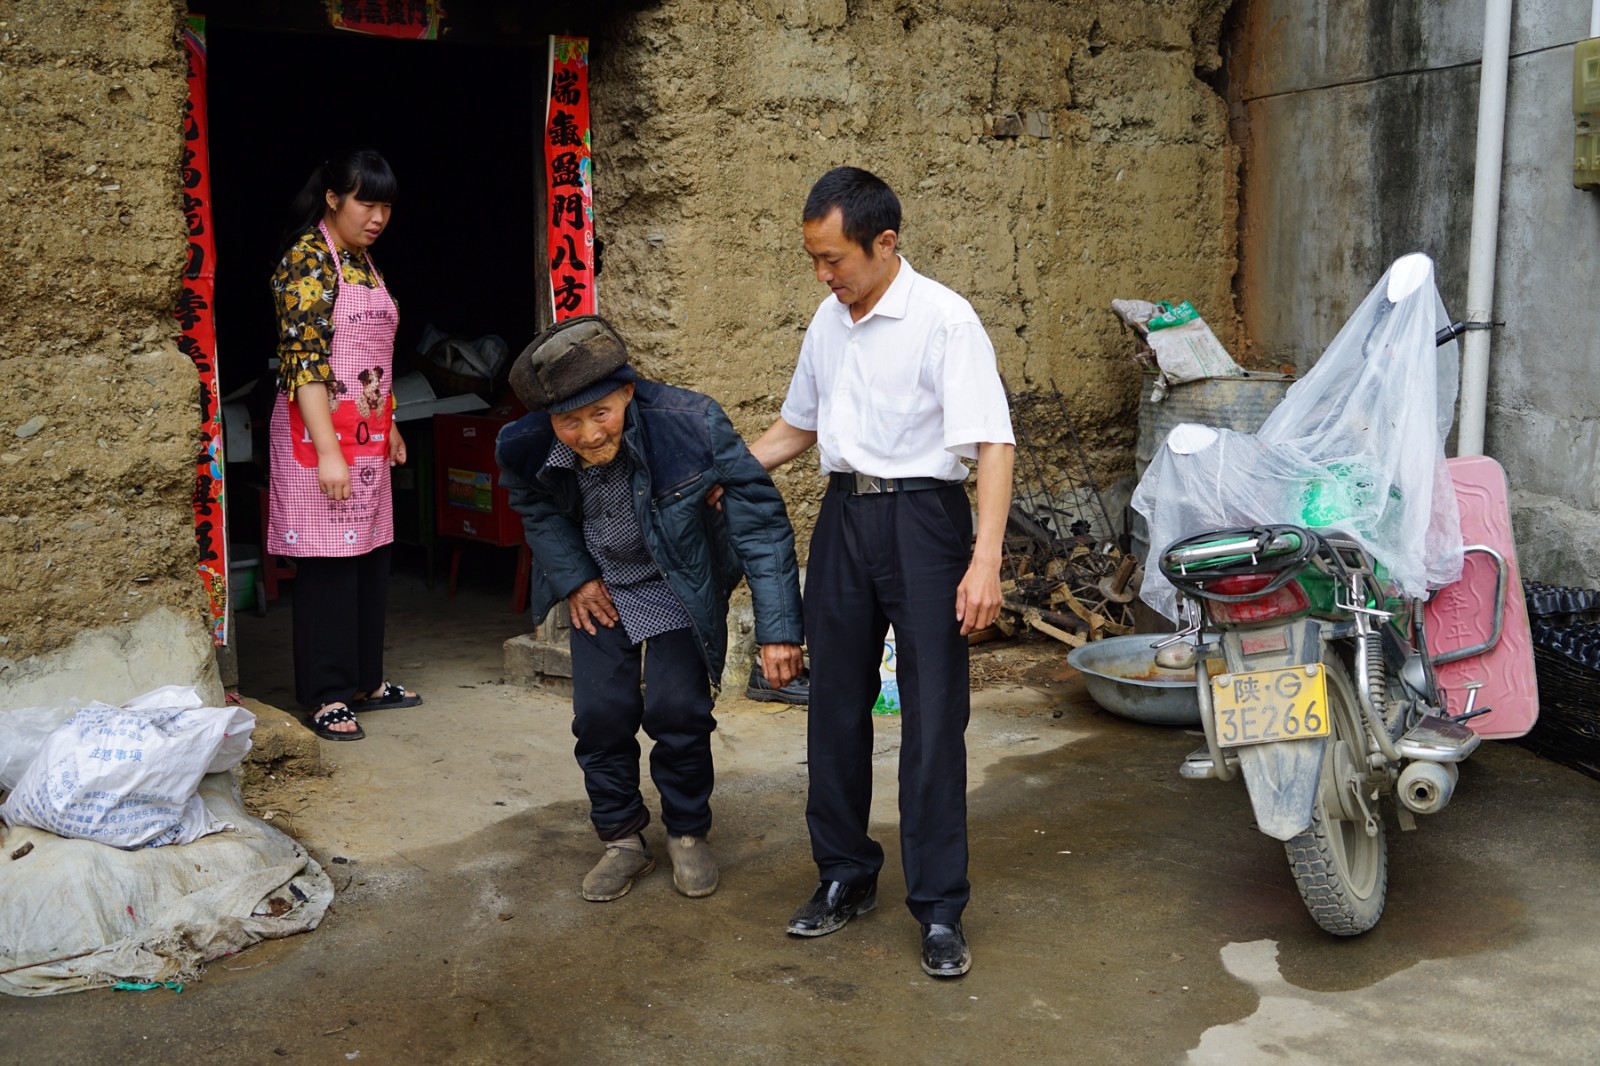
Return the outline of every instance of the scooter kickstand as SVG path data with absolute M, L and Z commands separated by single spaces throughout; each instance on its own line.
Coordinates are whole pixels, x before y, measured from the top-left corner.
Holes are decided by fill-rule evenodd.
M 1465 707 L 1461 713 L 1453 716 L 1448 716 L 1448 720 L 1454 723 L 1461 724 L 1473 718 L 1493 712 L 1491 707 L 1475 708 L 1477 693 L 1484 683 L 1480 681 L 1468 682 L 1463 686 L 1467 693 Z

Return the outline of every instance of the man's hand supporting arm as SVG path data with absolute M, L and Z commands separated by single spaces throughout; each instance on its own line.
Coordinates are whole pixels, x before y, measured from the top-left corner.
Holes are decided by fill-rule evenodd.
M 757 441 L 750 445 L 750 450 L 766 471 L 771 471 L 798 456 L 816 444 L 818 435 L 816 431 L 798 429 L 780 416 Z
M 817 432 L 799 429 L 780 417 L 762 435 L 757 441 L 749 445 L 749 450 L 765 470 L 769 472 L 800 455 L 817 442 Z M 706 498 L 707 505 L 721 510 L 722 504 L 723 487 L 719 485 L 712 488 Z
M 978 450 L 977 473 L 977 526 L 972 561 L 957 589 L 955 611 L 963 636 L 987 627 L 998 617 L 1002 600 L 1000 570 L 1003 540 L 1011 502 L 1014 446 L 1009 444 L 981 443 Z

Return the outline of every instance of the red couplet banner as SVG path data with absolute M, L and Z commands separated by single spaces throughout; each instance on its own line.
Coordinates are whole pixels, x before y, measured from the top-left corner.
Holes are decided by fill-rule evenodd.
M 548 260 L 554 321 L 597 312 L 594 269 L 595 261 L 589 82 L 589 42 L 587 38 L 554 36 L 550 37 L 550 75 L 545 132 Z
M 174 314 L 181 328 L 178 346 L 193 361 L 200 379 L 201 418 L 193 499 L 200 579 L 207 593 L 214 644 L 227 644 L 228 572 L 221 411 L 215 356 L 216 342 L 213 312 L 215 244 L 212 232 L 206 97 L 206 53 L 204 16 L 187 16 L 184 38 L 188 67 L 181 177 L 184 211 L 188 232 L 188 255 L 180 298 Z

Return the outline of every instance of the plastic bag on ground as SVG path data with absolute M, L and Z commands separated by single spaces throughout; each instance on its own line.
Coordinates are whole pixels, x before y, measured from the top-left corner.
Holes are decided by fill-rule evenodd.
M 0 791 L 13 789 L 47 737 L 75 714 L 81 708 L 77 702 L 58 707 L 32 707 L 0 712 Z
M 198 793 L 208 809 L 238 829 L 178 846 L 127 851 L 31 829 L 14 829 L 5 833 L 6 852 L 26 851 L 18 860 L 0 861 L 0 972 L 0 992 L 18 996 L 40 996 L 110 985 L 123 978 L 146 982 L 191 979 L 208 961 L 237 952 L 262 939 L 287 936 L 317 928 L 335 894 L 329 877 L 296 841 L 244 810 L 232 773 L 206 775 Z
M 96 702 L 82 707 L 46 737 L 15 783 L 0 812 L 6 823 L 126 848 L 186 843 L 231 826 L 212 816 L 196 792 L 203 776 L 235 767 L 248 751 L 255 717 L 242 707 L 204 708 L 195 689 L 169 685 L 138 697 L 119 708 Z
M 1135 490 L 1131 505 L 1148 520 L 1153 557 L 1180 539 L 1216 529 L 1261 524 L 1289 524 L 1337 530 L 1351 536 L 1385 565 L 1394 584 L 1408 596 L 1421 596 L 1460 577 L 1462 555 L 1459 516 L 1442 446 L 1453 421 L 1458 377 L 1457 344 L 1435 347 L 1435 332 L 1449 321 L 1436 287 L 1432 263 L 1423 256 L 1407 256 L 1390 268 L 1353 314 L 1311 370 L 1293 386 L 1255 435 L 1184 425 L 1172 430 Z M 1147 567 L 1141 598 L 1169 618 L 1176 618 L 1176 594 L 1154 565 Z M 1421 278 L 1413 288 L 1401 283 L 1405 271 Z

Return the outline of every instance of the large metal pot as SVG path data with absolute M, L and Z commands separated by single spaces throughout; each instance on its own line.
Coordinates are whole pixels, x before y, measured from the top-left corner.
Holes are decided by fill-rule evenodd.
M 1120 716 L 1145 723 L 1175 725 L 1198 725 L 1200 720 L 1193 669 L 1170 670 L 1156 665 L 1152 645 L 1163 639 L 1165 634 L 1144 633 L 1106 638 L 1075 648 L 1067 655 L 1068 664 L 1082 673 L 1090 696 L 1103 708 Z

